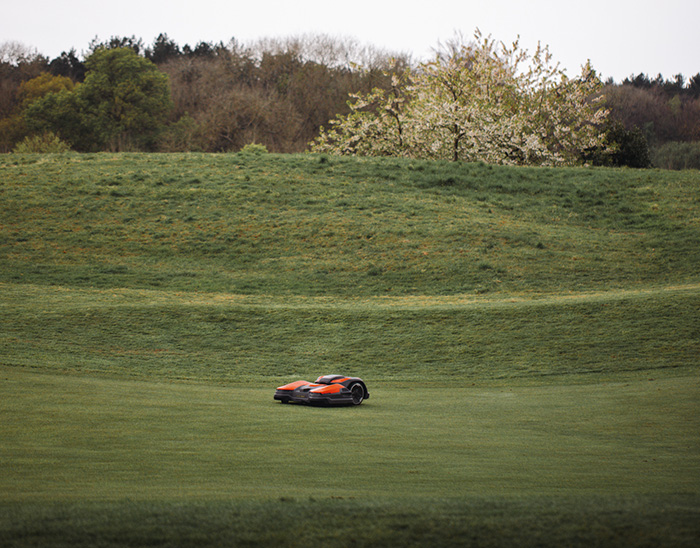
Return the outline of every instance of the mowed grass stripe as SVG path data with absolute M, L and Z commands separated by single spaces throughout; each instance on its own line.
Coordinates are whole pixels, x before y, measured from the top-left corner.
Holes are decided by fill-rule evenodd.
M 501 388 L 395 388 L 390 382 L 371 385 L 372 397 L 359 408 L 313 408 L 278 404 L 272 400 L 274 385 L 249 388 L 125 381 L 49 374 L 5 367 L 0 372 L 0 408 L 4 419 L 0 428 L 0 501 L 168 500 L 305 498 L 389 498 L 544 495 L 653 495 L 697 493 L 700 486 L 700 383 L 696 377 L 650 379 L 644 375 L 598 385 Z
M 553 293 L 511 293 L 507 296 L 467 294 L 445 296 L 425 295 L 356 297 L 337 296 L 329 297 L 289 295 L 257 295 L 210 292 L 168 291 L 153 289 L 137 289 L 116 287 L 108 289 L 62 287 L 31 284 L 16 284 L 0 283 L 0 288 L 5 306 L 23 306 L 28 300 L 41 299 L 45 308 L 52 305 L 66 308 L 72 306 L 78 308 L 100 304 L 104 306 L 118 306 L 136 304 L 157 306 L 174 304 L 197 306 L 241 306 L 274 309 L 357 309 L 362 308 L 411 309 L 415 308 L 428 309 L 455 307 L 503 307 L 515 305 L 531 306 L 572 303 L 599 302 L 649 297 L 675 296 L 685 294 L 690 296 L 700 292 L 700 283 L 677 284 L 615 290 Z

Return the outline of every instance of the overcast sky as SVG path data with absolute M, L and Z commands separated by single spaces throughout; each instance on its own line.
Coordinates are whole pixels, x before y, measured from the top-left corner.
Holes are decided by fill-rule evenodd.
M 227 43 L 232 37 L 245 44 L 260 38 L 319 33 L 352 38 L 387 50 L 411 53 L 415 60 L 426 59 L 439 42 L 451 39 L 457 30 L 469 38 L 477 27 L 485 34 L 508 43 L 520 36 L 521 44 L 532 52 L 539 41 L 549 46 L 555 60 L 560 62 L 570 76 L 575 76 L 588 58 L 604 78 L 613 77 L 617 82 L 633 74 L 645 73 L 651 76 L 661 73 L 666 79 L 682 72 L 686 77 L 700 73 L 700 0 L 589 0 L 581 2 L 562 0 L 423 0 L 419 1 L 345 0 L 341 2 L 330 0 L 117 0 L 0 0 L 0 42 L 18 41 L 51 58 L 74 47 L 78 53 L 85 51 L 94 36 L 106 41 L 112 36 L 136 36 L 149 46 L 160 33 L 165 33 L 181 46 L 202 41 Z

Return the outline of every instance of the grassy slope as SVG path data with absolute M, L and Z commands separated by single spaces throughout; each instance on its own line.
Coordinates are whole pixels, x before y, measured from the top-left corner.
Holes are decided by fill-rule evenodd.
M 543 378 L 572 383 L 573 376 L 602 375 L 603 380 L 624 372 L 664 370 L 686 375 L 694 372 L 700 349 L 700 325 L 696 314 L 700 306 L 700 285 L 534 298 L 467 296 L 461 297 L 291 298 L 119 289 L 77 289 L 1 283 L 4 305 L 0 312 L 0 344 L 11 350 L 0 359 L 4 364 L 145 378 L 202 380 L 240 384 L 253 383 L 271 386 L 297 376 L 315 378 L 322 371 L 351 371 L 372 383 L 404 382 L 443 386 L 448 383 L 541 382 Z
M 308 544 L 317 519 L 345 518 L 329 537 L 337 544 L 408 544 L 577 545 L 692 545 L 696 543 L 700 486 L 697 362 L 699 352 L 700 181 L 697 172 L 519 169 L 390 160 L 337 159 L 314 156 L 170 155 L 68 155 L 55 157 L 9 156 L 0 159 L 0 373 L 2 397 L 2 447 L 0 541 L 11 546 L 90 543 L 144 545 L 169 539 L 169 545 L 267 544 L 281 541 L 280 532 L 263 527 L 256 515 L 268 515 L 295 544 Z M 319 410 L 273 405 L 269 391 L 278 381 L 349 369 L 369 380 L 372 398 L 358 410 Z M 328 487 L 283 480 L 322 476 Z

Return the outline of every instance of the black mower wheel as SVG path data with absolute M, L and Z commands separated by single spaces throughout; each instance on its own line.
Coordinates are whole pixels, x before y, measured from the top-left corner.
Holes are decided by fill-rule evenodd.
M 352 399 L 352 405 L 360 405 L 364 399 L 365 391 L 363 386 L 359 383 L 354 383 L 350 388 L 351 395 Z

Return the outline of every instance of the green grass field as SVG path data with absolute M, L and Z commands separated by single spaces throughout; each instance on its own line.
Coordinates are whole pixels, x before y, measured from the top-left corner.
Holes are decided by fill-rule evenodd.
M 455 546 L 698 546 L 700 535 L 700 174 L 690 171 L 507 168 L 478 165 L 300 155 L 10 155 L 0 158 L 0 546 L 45 546 Z M 282 382 L 336 372 L 362 376 L 372 396 L 358 408 L 325 409 L 278 405 L 271 395 Z

